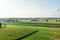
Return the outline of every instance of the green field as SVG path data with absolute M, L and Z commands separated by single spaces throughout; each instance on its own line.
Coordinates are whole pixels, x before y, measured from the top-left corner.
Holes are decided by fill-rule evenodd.
M 47 25 L 50 25 L 50 24 L 41 24 L 39 25 L 39 23 L 24 23 L 22 22 L 22 23 L 14 23 L 9 25 L 9 23 L 6 28 L 0 28 L 0 40 L 15 40 L 24 36 L 27 35 L 37 30 L 37 32 L 28 36 L 29 36 L 20 40 L 52 40 L 52 39 L 55 39 L 58 40 L 59 39 L 60 40 L 60 28 L 50 28 L 50 27 L 45 27 L 45 25 L 47 26 Z M 41 26 L 40 25 L 44 25 L 43 27 Z M 55 25 L 54 23 L 53 25 Z M 14 24 L 14 25 L 13 25 Z M 52 24 L 51 24 L 52 25 Z M 36 25 L 37 25 L 37 26 Z M 38 25 L 39 25 L 39 26 Z M 40 27 L 39 26 L 40 26 Z

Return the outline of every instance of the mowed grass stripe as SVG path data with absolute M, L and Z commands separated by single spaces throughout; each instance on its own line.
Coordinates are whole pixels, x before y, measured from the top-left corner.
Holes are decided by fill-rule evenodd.
M 42 27 L 60 27 L 60 24 L 52 23 L 37 23 L 31 22 L 33 23 L 29 22 L 19 22 L 17 23 L 6 23 L 10 25 L 10 24 L 13 25 L 19 25 L 24 26 L 22 25 L 27 26 L 31 26 Z

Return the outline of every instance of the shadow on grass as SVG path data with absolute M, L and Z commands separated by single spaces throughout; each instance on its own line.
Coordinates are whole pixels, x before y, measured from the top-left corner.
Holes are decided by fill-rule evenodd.
M 21 40 L 37 32 L 39 31 L 35 31 L 22 37 L 15 39 L 17 40 Z

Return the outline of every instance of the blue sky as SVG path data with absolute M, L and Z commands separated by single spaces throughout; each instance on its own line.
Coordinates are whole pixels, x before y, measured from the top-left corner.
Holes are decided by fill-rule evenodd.
M 60 17 L 60 0 L 0 0 L 0 18 L 8 18 L 12 17 L 10 18 L 17 17 L 15 18 L 20 17 L 25 17 L 23 18 L 30 17 L 28 18 L 33 17 Z

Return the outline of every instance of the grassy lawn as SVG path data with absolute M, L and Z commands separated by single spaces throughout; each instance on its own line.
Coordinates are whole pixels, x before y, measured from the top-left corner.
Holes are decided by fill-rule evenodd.
M 1 28 L 0 31 L 0 40 L 14 40 L 21 37 L 30 33 L 36 30 L 32 29 L 28 29 L 22 26 L 12 25 L 7 25 L 7 27 L 5 28 Z
M 16 40 L 16 39 L 24 36 L 36 30 L 37 30 L 39 31 L 27 37 L 22 39 L 23 40 L 50 40 L 54 39 L 58 40 L 59 39 L 60 40 L 60 28 L 55 28 L 43 27 L 32 26 L 32 24 L 30 27 L 30 23 L 29 25 L 7 25 L 7 27 L 5 28 L 1 28 L 0 31 L 0 40 Z M 38 25 L 37 23 L 36 25 Z M 26 24 L 27 24 L 27 23 L 26 22 Z
M 39 27 L 35 28 L 37 27 L 33 28 L 38 30 L 38 32 L 28 37 L 23 39 L 24 40 L 50 40 L 54 38 L 55 40 L 55 38 L 58 39 L 60 38 L 60 29 L 53 28 L 41 27 Z

